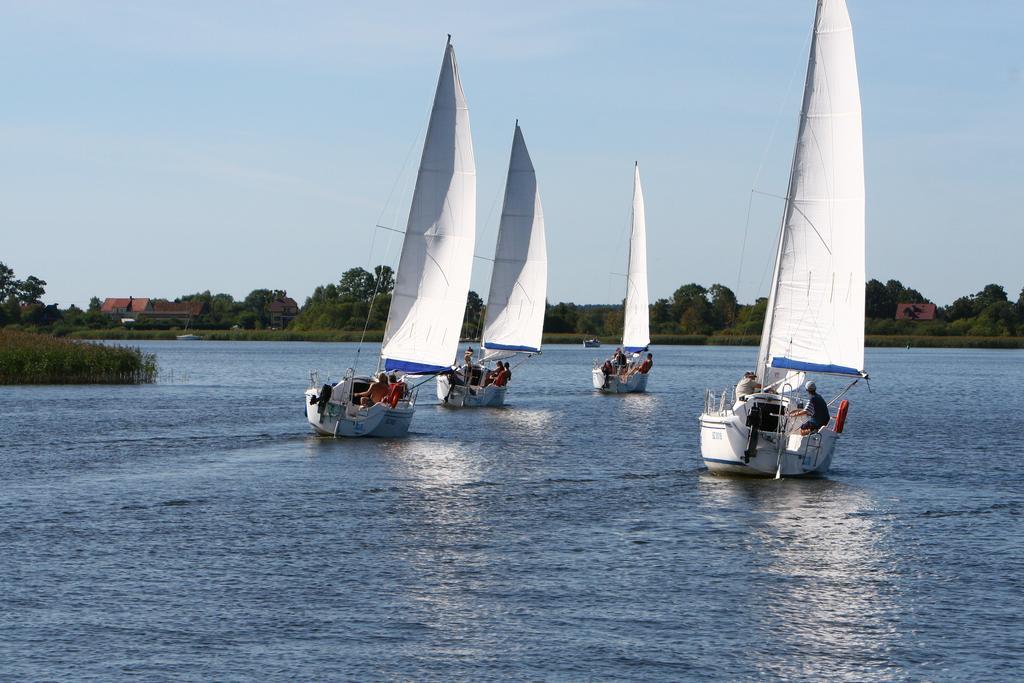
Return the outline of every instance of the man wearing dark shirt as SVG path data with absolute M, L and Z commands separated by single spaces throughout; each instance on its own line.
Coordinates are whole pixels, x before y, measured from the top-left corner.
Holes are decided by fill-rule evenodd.
M 822 427 L 828 424 L 830 420 L 830 416 L 828 407 L 825 401 L 816 391 L 816 384 L 812 381 L 808 381 L 805 385 L 805 389 L 809 395 L 809 399 L 805 409 L 792 412 L 792 416 L 806 415 L 808 418 L 800 427 L 800 434 L 805 435 L 818 431 Z

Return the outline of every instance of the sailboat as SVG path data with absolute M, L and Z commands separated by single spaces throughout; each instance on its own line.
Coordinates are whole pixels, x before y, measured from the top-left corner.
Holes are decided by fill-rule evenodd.
M 605 393 L 634 393 L 646 391 L 649 375 L 649 364 L 645 367 L 642 355 L 650 345 L 649 326 L 645 208 L 638 164 L 635 164 L 628 265 L 626 284 L 622 346 L 624 353 L 621 357 L 614 357 L 603 363 L 595 362 L 592 373 L 593 387 Z
M 460 370 L 437 376 L 436 384 L 437 396 L 446 406 L 458 407 L 502 406 L 508 386 L 496 367 L 492 373 L 489 364 L 518 355 L 530 356 L 540 352 L 546 304 L 547 262 L 544 219 L 535 171 L 520 126 L 516 120 L 482 336 L 480 365 L 468 364 Z
M 189 332 L 189 326 L 191 322 L 192 315 L 191 310 L 191 302 L 188 303 L 190 310 L 184 327 L 182 330 L 182 334 L 176 336 L 176 339 L 180 341 L 194 341 L 203 340 L 202 336 Z
M 733 399 L 730 391 L 705 393 L 705 407 L 700 417 L 702 458 L 712 472 L 782 477 L 824 473 L 828 471 L 850 405 L 844 400 L 833 410 L 836 419 L 818 429 L 799 429 L 805 418 L 789 415 L 801 407 L 798 394 L 808 373 L 838 376 L 852 380 L 834 402 L 866 375 L 864 368 L 865 263 L 864 176 L 860 99 L 852 27 L 844 0 L 818 0 L 798 132 L 775 259 L 772 282 L 754 375 L 762 387 L 759 392 Z
M 386 398 L 370 405 L 358 395 L 371 389 L 372 376 L 356 376 L 351 368 L 339 383 L 320 386 L 316 376 L 306 393 L 306 418 L 316 432 L 323 435 L 397 437 L 407 434 L 414 412 L 417 393 L 409 376 L 432 375 L 448 370 L 454 363 L 469 287 L 475 239 L 476 186 L 475 167 L 468 112 L 450 35 L 443 59 L 425 139 L 378 364 L 389 373 Z

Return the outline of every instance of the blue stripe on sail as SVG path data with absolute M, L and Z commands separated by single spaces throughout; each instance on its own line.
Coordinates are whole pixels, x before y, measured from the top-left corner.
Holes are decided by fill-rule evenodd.
M 628 353 L 638 353 L 647 350 L 648 346 L 640 347 L 633 347 L 625 346 L 624 351 Z
M 526 346 L 497 344 L 485 342 L 481 345 L 488 350 L 495 350 L 518 351 L 533 353 L 539 353 L 541 349 Z
M 864 374 L 858 369 L 830 364 L 822 364 L 791 360 L 792 359 L 784 358 L 773 358 L 771 362 L 771 367 L 776 368 L 819 373 L 861 376 Z
M 441 366 L 418 363 L 387 358 L 385 361 L 384 367 L 386 371 L 401 371 L 410 374 L 426 374 L 442 372 L 449 370 L 451 366 Z

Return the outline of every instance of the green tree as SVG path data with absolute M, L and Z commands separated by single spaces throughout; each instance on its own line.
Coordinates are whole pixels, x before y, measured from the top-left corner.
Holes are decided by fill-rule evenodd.
M 710 297 L 713 319 L 712 321 L 717 329 L 723 329 L 732 325 L 735 321 L 738 309 L 738 301 L 731 289 L 726 286 L 719 284 L 713 284 L 708 291 Z
M 337 303 L 340 299 L 340 291 L 338 286 L 333 283 L 325 285 L 317 286 L 311 296 L 307 298 L 305 306 L 309 306 L 314 304 Z
M 901 303 L 932 303 L 918 291 L 904 286 L 899 280 L 891 279 L 883 285 L 880 281 L 873 279 L 867 282 L 865 288 L 865 313 L 867 318 L 886 319 L 891 320 L 895 318 L 897 306 Z
M 763 326 L 767 308 L 767 297 L 759 297 L 753 305 L 746 305 L 740 306 L 737 315 L 735 324 L 732 326 L 731 331 L 737 334 L 748 335 L 756 335 L 761 333 Z
M 973 318 L 978 312 L 976 309 L 975 302 L 972 296 L 963 296 L 958 298 L 944 310 L 944 315 L 946 319 L 952 322 L 965 319 Z
M 551 333 L 571 333 L 577 331 L 577 317 L 575 304 L 561 302 L 553 306 L 549 304 L 546 308 L 545 314 L 544 331 Z
M 20 303 L 14 295 L 8 297 L 4 305 L 5 313 L 5 324 L 18 324 L 21 320 L 21 307 Z
M 394 272 L 388 265 L 377 265 L 374 270 L 374 285 L 377 295 L 385 294 L 389 294 L 393 291 L 395 283 Z
M 18 284 L 13 269 L 9 267 L 4 263 L 0 261 L 0 301 L 6 302 L 9 297 L 16 295 Z
M 16 279 L 14 270 L 0 261 L 0 301 L 7 301 L 12 297 L 21 303 L 29 304 L 39 302 L 45 293 L 46 282 L 38 277 L 31 275 L 23 281 Z
M 958 298 L 944 311 L 946 319 L 950 321 L 965 320 L 979 316 L 991 305 L 997 303 L 1008 303 L 1008 295 L 1002 286 L 995 284 L 988 284 L 981 291 L 975 294 Z M 981 324 L 978 328 L 986 327 L 989 323 Z M 971 331 L 970 334 L 980 334 Z M 996 324 L 990 320 L 991 325 Z
M 85 325 L 85 312 L 73 304 L 72 303 L 63 313 L 63 321 L 70 327 L 81 327 Z
M 969 329 L 969 334 L 977 336 L 1008 336 L 1016 334 L 1017 318 L 1014 306 L 1007 301 L 995 301 L 987 305 L 973 320 Z
M 236 324 L 245 329 L 254 329 L 259 322 L 259 317 L 253 310 L 245 310 L 238 314 L 236 320 Z
M 100 311 L 102 305 L 101 301 L 98 297 L 94 296 L 90 298 L 90 299 L 87 311 Z
M 669 300 L 665 298 L 660 298 L 651 305 L 650 310 L 650 322 L 652 331 L 658 333 L 669 333 L 675 331 L 675 325 L 672 316 L 671 304 Z
M 382 330 L 386 327 L 387 317 L 389 312 L 391 300 L 391 292 L 379 294 L 373 301 L 369 316 L 368 329 Z
M 994 303 L 1008 302 L 1008 296 L 1005 290 L 1002 286 L 995 284 L 989 284 L 984 287 L 983 290 L 976 295 L 976 299 L 978 303 L 983 309 Z
M 469 290 L 467 297 L 467 303 L 464 314 L 464 318 L 461 333 L 462 338 L 474 338 L 479 335 L 482 328 L 482 319 L 484 308 L 483 300 L 475 291 Z
M 866 317 L 879 319 L 895 317 L 895 306 L 897 302 L 891 302 L 885 285 L 877 279 L 871 279 L 866 283 L 865 294 L 865 311 Z M 891 305 L 893 311 L 892 315 L 887 315 Z
M 594 311 L 601 316 L 601 331 L 604 336 L 621 338 L 624 324 L 624 306 L 616 306 L 612 307 L 600 307 Z
M 711 305 L 707 298 L 708 290 L 699 284 L 691 283 L 682 286 L 675 291 L 672 298 L 672 310 L 674 319 L 678 322 L 679 331 L 692 334 L 706 334 L 713 331 L 713 326 Z
M 373 294 L 375 285 L 374 275 L 362 268 L 357 267 L 347 270 L 342 276 L 339 282 L 338 287 L 339 297 L 353 301 L 369 301 Z
M 254 314 L 256 319 L 254 326 L 265 327 L 269 326 L 270 321 L 269 306 L 272 301 L 277 298 L 285 295 L 284 290 L 256 289 L 249 293 L 243 302 L 243 310 L 248 311 Z M 247 327 L 240 322 L 239 322 L 240 326 Z

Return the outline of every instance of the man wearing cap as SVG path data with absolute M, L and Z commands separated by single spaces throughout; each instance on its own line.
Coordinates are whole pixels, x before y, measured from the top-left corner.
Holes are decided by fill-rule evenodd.
M 754 372 L 749 371 L 744 373 L 743 377 L 737 384 L 735 390 L 736 401 L 745 401 L 747 397 L 755 393 L 762 385 L 756 381 L 756 376 Z
M 830 416 L 827 404 L 824 400 L 816 391 L 816 384 L 812 381 L 808 381 L 804 387 L 809 395 L 809 399 L 806 408 L 802 410 L 797 410 L 790 413 L 794 417 L 802 415 L 806 415 L 809 419 L 800 426 L 800 435 L 806 435 L 817 431 L 822 427 L 828 424 L 830 420 Z

